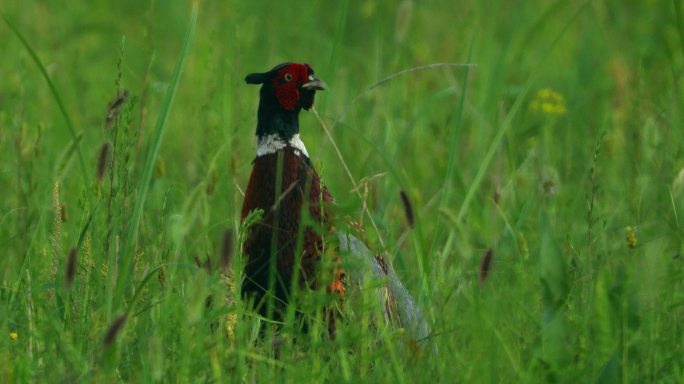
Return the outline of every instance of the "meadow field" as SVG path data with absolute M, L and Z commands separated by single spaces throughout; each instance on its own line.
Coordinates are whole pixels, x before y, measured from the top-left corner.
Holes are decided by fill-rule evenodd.
M 684 382 L 684 7 L 680 0 L 600 1 L 344 0 L 334 2 L 99 0 L 65 3 L 28 0 L 0 3 L 0 339 L 0 382 L 249 382 L 536 383 L 540 382 L 613 383 Z M 239 296 L 242 263 L 240 210 L 254 155 L 258 87 L 244 83 L 245 74 L 265 71 L 284 61 L 309 62 L 330 88 L 317 94 L 315 109 L 301 114 L 301 135 L 322 178 L 337 199 L 338 227 L 354 219 L 372 248 L 385 254 L 420 305 L 433 332 L 419 341 L 407 329 L 371 322 L 378 309 L 363 290 L 351 299 L 334 340 L 315 327 L 306 334 L 290 323 L 276 329 L 252 312 Z M 408 195 L 415 223 L 410 226 L 400 192 Z

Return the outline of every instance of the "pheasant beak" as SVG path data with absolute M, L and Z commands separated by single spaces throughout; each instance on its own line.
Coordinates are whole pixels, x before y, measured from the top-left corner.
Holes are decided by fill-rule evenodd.
M 312 75 L 309 75 L 308 79 L 309 81 L 302 85 L 302 89 L 309 90 L 323 90 L 327 89 L 327 85 L 321 80 L 318 79 Z

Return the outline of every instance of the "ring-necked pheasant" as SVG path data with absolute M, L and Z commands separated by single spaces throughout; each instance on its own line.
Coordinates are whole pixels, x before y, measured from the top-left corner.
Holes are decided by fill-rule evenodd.
M 365 276 L 379 277 L 386 281 L 385 287 L 377 295 L 383 305 L 385 318 L 412 330 L 418 339 L 426 338 L 429 330 L 417 306 L 392 269 L 379 255 L 375 255 L 357 238 L 341 231 L 335 233 L 329 208 L 334 199 L 315 170 L 299 134 L 299 114 L 302 109 L 308 110 L 313 106 L 315 93 L 326 88 L 325 83 L 315 77 L 312 67 L 308 64 L 284 63 L 267 72 L 249 74 L 245 80 L 248 84 L 261 84 L 257 130 L 257 150 L 241 213 L 242 221 L 254 210 L 261 209 L 263 214 L 259 222 L 251 227 L 243 246 L 247 259 L 241 294 L 253 298 L 261 314 L 280 319 L 287 303 L 293 281 L 302 289 L 326 289 L 344 298 L 348 285 L 360 284 Z M 333 260 L 322 260 L 326 257 L 334 258 L 353 256 L 356 267 L 344 272 L 341 266 L 351 264 Z M 321 265 L 331 266 L 331 278 L 321 283 Z M 336 238 L 335 250 L 326 250 L 325 237 L 331 234 Z M 313 224 L 299 228 L 307 209 Z M 329 320 L 329 331 L 334 334 L 334 318 Z M 269 309 L 269 291 L 272 295 Z M 294 254 L 298 248 L 302 255 Z M 299 258 L 300 265 L 297 271 L 296 265 Z

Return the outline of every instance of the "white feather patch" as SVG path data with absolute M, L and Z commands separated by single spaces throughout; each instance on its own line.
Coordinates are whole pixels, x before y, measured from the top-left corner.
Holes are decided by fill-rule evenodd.
M 293 135 L 289 141 L 285 141 L 276 134 L 270 134 L 270 135 L 259 137 L 257 139 L 257 157 L 275 153 L 287 146 L 294 148 L 296 155 L 303 155 L 308 158 L 308 153 L 304 144 L 299 134 Z

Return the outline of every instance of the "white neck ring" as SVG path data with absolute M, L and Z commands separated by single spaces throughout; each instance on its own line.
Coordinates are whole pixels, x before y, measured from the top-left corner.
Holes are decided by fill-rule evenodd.
M 305 146 L 299 134 L 295 134 L 287 141 L 283 140 L 278 134 L 269 134 L 269 135 L 257 137 L 257 157 L 272 154 L 288 146 L 293 148 L 295 153 L 300 156 L 303 155 L 308 158 L 309 156 Z

